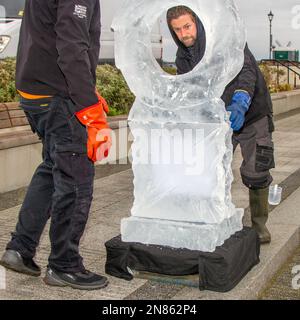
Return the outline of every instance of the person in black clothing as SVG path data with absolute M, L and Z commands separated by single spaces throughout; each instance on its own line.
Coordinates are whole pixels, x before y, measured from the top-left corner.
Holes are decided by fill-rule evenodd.
M 26 0 L 20 33 L 16 71 L 16 86 L 21 96 L 20 104 L 26 115 L 33 131 L 37 133 L 43 144 L 43 160 L 34 174 L 19 214 L 19 219 L 15 230 L 0 263 L 4 266 L 13 270 L 35 276 L 41 275 L 41 269 L 33 260 L 41 235 L 49 217 L 51 217 L 50 233 L 51 249 L 48 266 L 44 280 L 47 285 L 68 286 L 79 289 L 97 289 L 105 287 L 108 283 L 107 278 L 86 270 L 79 252 L 79 243 L 85 228 L 92 200 L 94 172 L 94 162 L 107 156 L 111 145 L 110 129 L 106 120 L 106 114 L 109 110 L 106 101 L 95 91 L 96 77 L 95 72 L 98 60 L 100 47 L 100 0 L 49 0 L 45 1 L 33 0 Z
M 275 167 L 274 158 L 274 147 L 272 139 L 272 133 L 274 130 L 272 104 L 271 97 L 262 74 L 258 66 L 254 57 L 246 44 L 244 52 L 244 64 L 242 69 L 238 75 L 227 85 L 221 98 L 225 103 L 226 109 L 231 112 L 230 119 L 233 132 L 232 142 L 234 150 L 240 143 L 243 159 L 240 169 L 242 180 L 245 186 L 249 188 L 249 198 L 251 213 L 252 224 L 258 233 L 261 243 L 269 243 L 271 240 L 271 236 L 266 226 L 268 215 L 268 200 L 269 186 L 273 180 L 269 170 Z M 177 69 L 177 74 L 183 74 L 192 70 L 201 60 L 205 54 L 206 42 L 206 36 L 204 27 L 202 23 L 195 13 L 187 7 L 183 6 L 177 6 L 168 10 L 167 15 L 167 20 L 170 31 L 175 42 L 178 48 L 175 62 Z

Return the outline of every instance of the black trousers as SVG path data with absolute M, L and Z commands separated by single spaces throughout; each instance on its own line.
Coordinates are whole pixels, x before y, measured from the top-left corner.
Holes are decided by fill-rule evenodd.
M 82 259 L 79 253 L 79 243 L 85 228 L 92 200 L 94 173 L 94 164 L 88 159 L 86 146 L 87 138 L 86 128 L 76 119 L 74 106 L 71 100 L 58 97 L 35 100 L 21 99 L 21 106 L 25 112 L 33 131 L 37 133 L 43 143 L 43 161 L 35 171 L 19 214 L 18 223 L 7 248 L 19 251 L 22 256 L 32 258 L 35 254 L 41 235 L 49 217 L 51 217 L 50 233 L 51 251 L 49 258 L 49 266 L 57 270 L 65 272 L 77 272 L 84 269 Z

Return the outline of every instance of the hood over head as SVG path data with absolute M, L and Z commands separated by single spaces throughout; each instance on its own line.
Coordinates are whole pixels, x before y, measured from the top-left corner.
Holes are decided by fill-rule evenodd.
M 185 58 L 190 60 L 194 60 L 193 63 L 194 67 L 200 62 L 203 57 L 205 53 L 206 45 L 206 35 L 204 27 L 201 21 L 198 16 L 196 16 L 197 36 L 197 38 L 194 45 L 193 44 L 194 50 L 194 57 L 192 57 L 191 53 L 188 47 L 185 46 L 178 38 L 176 34 L 173 30 L 170 24 L 168 26 L 171 34 L 178 48 L 176 56 L 179 58 Z

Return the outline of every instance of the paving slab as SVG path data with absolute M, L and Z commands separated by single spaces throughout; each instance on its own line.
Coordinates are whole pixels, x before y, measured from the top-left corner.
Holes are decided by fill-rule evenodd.
M 218 294 L 207 291 L 203 292 L 180 286 L 168 285 L 140 279 L 135 279 L 129 282 L 124 280 L 108 276 L 110 284 L 107 288 L 90 292 L 76 290 L 69 288 L 50 288 L 43 283 L 42 278 L 34 278 L 9 271 L 6 272 L 6 290 L 0 290 L 0 299 L 132 299 L 254 299 L 281 266 L 299 245 L 299 215 L 297 211 L 300 206 L 299 182 L 300 154 L 300 114 L 296 114 L 289 118 L 283 118 L 276 122 L 276 131 L 274 135 L 277 168 L 272 171 L 274 178 L 274 183 L 285 183 L 285 191 L 288 195 L 279 207 L 274 208 L 270 216 L 269 225 L 273 238 L 271 245 L 262 246 L 261 264 L 255 267 L 234 290 L 226 294 Z M 103 174 L 100 178 L 95 180 L 94 198 L 87 227 L 81 242 L 80 251 L 88 268 L 93 271 L 104 273 L 105 259 L 105 242 L 120 233 L 120 222 L 122 218 L 129 216 L 133 201 L 133 173 L 128 169 L 108 175 Z M 247 208 L 249 204 L 248 199 L 248 190 L 242 183 L 239 172 L 239 167 L 242 159 L 239 147 L 234 155 L 233 170 L 235 179 L 232 188 L 232 198 L 237 207 Z M 3 252 L 16 223 L 20 206 L 15 204 L 0 212 L 0 252 Z M 40 246 L 37 251 L 36 261 L 41 264 L 44 274 L 47 263 L 50 247 L 48 232 L 49 228 L 48 222 L 42 237 Z M 246 223 L 250 223 L 248 207 L 246 211 Z M 4 201 L 5 197 L 1 197 L 1 201 Z M 5 207 L 2 202 L 1 207 Z

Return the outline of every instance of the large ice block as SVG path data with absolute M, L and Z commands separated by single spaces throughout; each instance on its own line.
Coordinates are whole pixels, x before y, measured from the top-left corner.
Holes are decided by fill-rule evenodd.
M 232 0 L 164 0 L 126 0 L 112 23 L 115 34 L 115 59 L 136 99 L 129 115 L 129 123 L 134 139 L 132 147 L 134 182 L 134 202 L 130 217 L 121 221 L 121 233 L 123 241 L 150 244 L 166 245 L 204 251 L 213 251 L 234 233 L 242 229 L 243 210 L 235 208 L 231 200 L 231 186 L 233 178 L 231 167 L 232 157 L 231 131 L 228 114 L 223 102 L 220 98 L 226 86 L 240 71 L 244 62 L 245 33 L 244 26 L 239 17 L 237 8 Z M 205 55 L 199 64 L 188 74 L 177 76 L 172 76 L 164 72 L 159 66 L 152 55 L 151 40 L 151 28 L 164 11 L 176 5 L 185 5 L 191 8 L 200 18 L 205 28 L 207 42 Z

